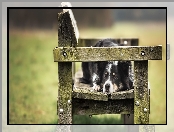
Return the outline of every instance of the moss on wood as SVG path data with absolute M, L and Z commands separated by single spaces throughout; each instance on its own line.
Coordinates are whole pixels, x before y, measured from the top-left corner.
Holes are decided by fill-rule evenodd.
M 111 48 L 105 47 L 82 47 L 72 48 L 62 47 L 58 47 L 53 50 L 54 56 L 54 61 L 57 62 L 78 62 L 85 61 L 83 62 L 96 61 L 103 61 L 122 60 L 128 60 L 132 61 L 143 60 L 161 60 L 162 58 L 162 46 L 121 46 L 117 47 L 109 47 Z
M 73 114 L 78 115 L 91 115 L 108 114 L 133 114 L 134 112 L 134 99 L 115 100 L 101 101 L 92 100 L 84 99 L 74 99 L 73 97 Z
M 135 78 L 134 83 L 134 101 L 135 99 L 134 106 L 134 123 L 137 124 L 148 124 L 149 122 L 149 102 L 148 85 L 148 61 L 135 61 L 134 64 L 134 74 Z
M 72 62 L 64 63 L 66 62 L 59 62 L 58 65 L 58 111 L 57 109 L 58 113 L 59 124 L 72 124 L 72 103 L 71 105 L 72 99 Z M 58 46 L 61 47 L 75 47 L 77 43 L 76 37 L 75 35 L 74 28 L 72 24 L 69 12 L 63 12 L 58 14 Z

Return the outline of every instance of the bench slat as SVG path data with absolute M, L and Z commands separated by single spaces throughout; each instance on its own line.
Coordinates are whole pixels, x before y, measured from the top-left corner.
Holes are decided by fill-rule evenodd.
M 99 100 L 104 101 L 108 101 L 108 99 L 114 100 L 125 99 L 130 99 L 134 98 L 134 91 L 133 89 L 128 91 L 123 91 L 114 93 L 110 96 L 108 98 L 108 95 L 101 93 L 103 92 L 98 92 L 90 91 L 88 86 L 88 88 L 86 87 L 75 87 L 77 88 L 73 90 L 72 96 L 73 98 L 84 99 L 98 100 L 101 101 Z
M 74 48 L 66 47 L 58 47 L 54 48 L 53 52 L 54 56 L 54 62 L 80 62 L 101 61 L 105 61 L 124 60 L 134 61 L 143 60 L 162 60 L 162 46 L 121 46 L 117 47 L 110 47 L 112 48 L 104 47 L 78 47 Z
M 91 115 L 108 114 L 133 114 L 134 112 L 134 99 L 115 100 L 101 101 L 94 100 L 82 99 L 77 99 L 73 98 L 73 114 L 78 115 Z

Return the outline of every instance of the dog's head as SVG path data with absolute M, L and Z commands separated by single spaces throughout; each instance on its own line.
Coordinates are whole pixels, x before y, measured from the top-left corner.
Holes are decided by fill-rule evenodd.
M 112 93 L 118 90 L 121 84 L 121 76 L 119 75 L 118 66 L 118 61 L 112 61 L 114 62 L 109 62 L 106 66 L 105 70 L 104 70 L 102 82 L 103 86 L 103 93 L 111 94 Z

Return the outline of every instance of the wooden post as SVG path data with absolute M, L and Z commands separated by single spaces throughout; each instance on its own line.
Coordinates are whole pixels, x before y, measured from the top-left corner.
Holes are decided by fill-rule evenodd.
M 134 124 L 134 114 L 122 114 L 121 117 L 123 124 Z
M 134 86 L 134 124 L 148 124 L 149 122 L 149 102 L 148 85 L 148 62 L 147 60 L 145 61 L 135 61 L 134 64 L 134 73 L 135 77 Z M 145 55 L 144 50 L 143 52 L 139 52 L 143 55 Z
M 131 114 L 127 115 L 123 114 L 122 113 L 121 118 L 123 122 L 123 124 L 134 124 L 134 114 Z M 124 43 L 125 41 L 128 43 L 125 43 L 129 46 L 138 46 L 139 44 L 138 45 L 139 39 L 138 38 L 134 38 L 129 40 L 127 39 L 122 39 L 121 43 Z M 132 73 L 134 68 L 133 64 L 134 65 L 133 61 L 132 63 L 132 66 L 130 70 L 133 70 L 129 73 L 132 74 L 131 76 L 130 74 L 130 76 L 133 81 L 134 81 L 134 76 L 132 76 L 135 74 Z
M 72 62 L 58 62 L 58 111 L 58 123 L 61 124 L 72 124 L 72 104 L 71 106 L 72 100 Z M 70 53 L 71 55 L 71 51 L 77 44 L 77 40 L 76 38 L 74 26 L 72 20 L 73 22 L 73 18 L 71 18 L 71 16 L 69 12 L 69 10 L 67 10 L 63 12 L 58 14 L 58 47 L 69 47 L 69 50 L 63 51 L 59 54 L 59 56 L 63 56 L 65 59 Z

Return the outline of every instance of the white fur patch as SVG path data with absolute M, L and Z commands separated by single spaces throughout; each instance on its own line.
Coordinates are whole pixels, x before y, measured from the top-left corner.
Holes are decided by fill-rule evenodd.
M 113 63 L 114 65 L 118 65 L 118 61 L 114 61 Z
M 108 64 L 107 69 L 108 73 L 109 71 L 109 76 L 110 76 L 112 64 Z
M 114 92 L 114 88 L 112 82 L 110 80 L 110 76 L 109 79 L 105 82 L 103 90 L 103 94 L 104 93 L 106 92 L 105 85 L 108 84 L 110 85 L 109 92 L 109 93 L 113 93 Z
M 94 73 L 92 77 L 93 85 L 92 89 L 95 90 L 99 90 L 100 88 L 100 86 L 96 84 L 96 80 L 99 78 L 97 74 Z
M 92 78 L 93 82 L 95 81 L 98 76 L 94 73 Z
M 118 87 L 115 83 L 113 86 L 113 92 L 116 92 L 118 89 Z
M 92 89 L 95 90 L 96 90 L 96 88 L 97 84 L 93 83 L 93 85 Z
M 107 69 L 109 75 L 107 76 L 109 76 L 108 80 L 104 83 L 103 88 L 103 93 L 107 92 L 106 91 L 105 87 L 107 83 L 108 84 L 110 85 L 109 92 L 109 93 L 113 93 L 114 91 L 113 85 L 111 81 L 110 76 L 111 72 L 112 64 L 108 64 Z
M 100 90 L 100 86 L 94 83 L 93 82 L 93 87 L 91 88 L 95 91 L 96 91 Z

